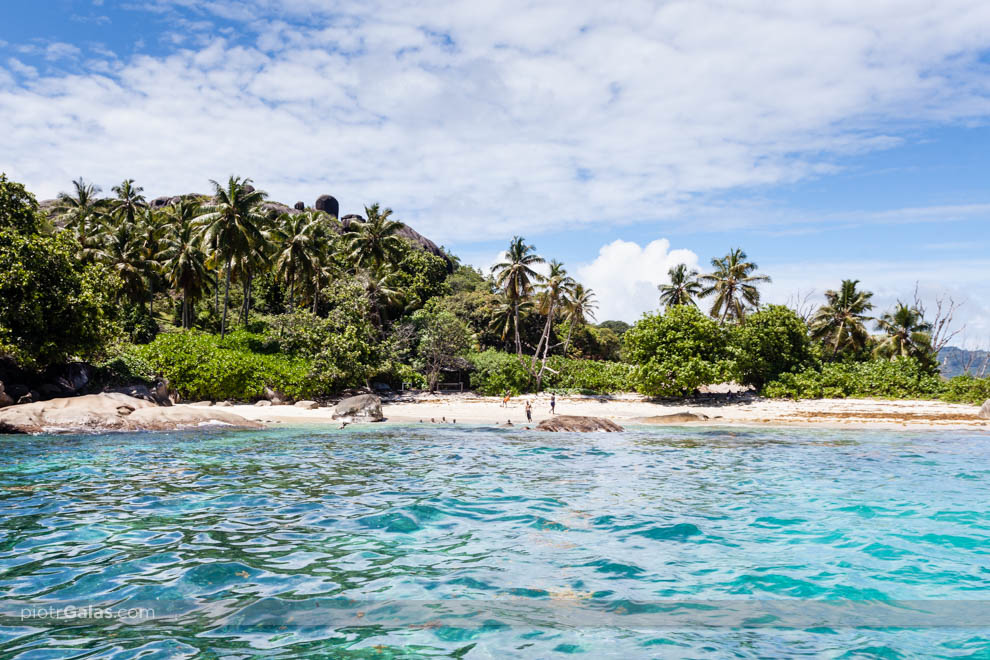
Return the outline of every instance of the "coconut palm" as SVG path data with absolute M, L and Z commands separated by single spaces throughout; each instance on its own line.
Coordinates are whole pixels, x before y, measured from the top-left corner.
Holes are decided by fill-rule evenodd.
M 825 292 L 826 304 L 819 308 L 812 317 L 810 327 L 812 337 L 824 343 L 829 348 L 833 359 L 841 351 L 859 351 L 864 349 L 869 339 L 865 324 L 871 318 L 867 314 L 873 307 L 871 300 L 873 292 L 857 290 L 858 280 L 843 280 L 839 290 L 829 290 Z
M 369 302 L 372 310 L 372 321 L 379 330 L 383 330 L 387 321 L 387 308 L 401 303 L 403 298 L 401 293 L 394 284 L 395 273 L 384 268 L 375 271 L 367 269 L 360 269 L 356 272 L 355 277 L 362 287 Z
M 350 253 L 350 258 L 355 265 L 361 267 L 371 266 L 377 269 L 386 264 L 394 264 L 399 260 L 404 242 L 397 232 L 405 226 L 402 222 L 389 219 L 392 213 L 391 209 L 380 210 L 378 203 L 365 207 L 366 221 L 351 223 L 345 235 L 345 243 Z
M 145 248 L 143 234 L 134 224 L 122 223 L 115 227 L 107 228 L 98 238 L 99 247 L 93 249 L 92 255 L 94 260 L 107 266 L 117 274 L 122 283 L 122 290 L 132 302 L 138 303 L 146 300 L 147 278 L 152 263 Z
M 711 273 L 701 276 L 700 280 L 706 284 L 699 297 L 715 296 L 709 314 L 723 323 L 730 319 L 740 322 L 744 320 L 748 306 L 755 309 L 759 304 L 760 297 L 756 284 L 772 282 L 769 276 L 751 274 L 759 268 L 755 263 L 748 261 L 746 253 L 740 249 L 734 248 L 723 258 L 713 258 L 711 264 L 715 270 Z
M 214 250 L 213 258 L 217 265 L 223 263 L 225 275 L 223 313 L 221 323 L 221 338 L 225 337 L 229 300 L 231 270 L 234 259 L 262 245 L 265 239 L 260 228 L 266 221 L 260 210 L 260 205 L 266 196 L 265 192 L 252 188 L 250 179 L 231 176 L 225 186 L 211 180 L 214 190 L 214 197 L 211 204 L 202 207 L 203 212 L 196 220 L 203 229 L 203 242 Z
M 562 263 L 556 260 L 551 260 L 549 264 L 549 272 L 539 286 L 538 311 L 546 317 L 546 319 L 542 333 L 531 362 L 531 369 L 535 368 L 535 363 L 542 349 L 543 365 L 537 375 L 537 390 L 541 379 L 550 346 L 550 338 L 553 322 L 557 317 L 562 300 L 576 283 L 567 273 Z
M 532 294 L 534 285 L 544 279 L 533 267 L 539 264 L 546 263 L 544 259 L 536 254 L 534 246 L 526 244 L 522 237 L 514 236 L 505 255 L 505 261 L 495 264 L 491 270 L 496 279 L 496 285 L 503 290 L 506 297 L 512 308 L 512 325 L 514 332 L 517 355 L 522 356 L 522 349 L 519 331 L 519 312 L 521 304 Z
M 160 262 L 166 279 L 174 288 L 182 293 L 182 327 L 187 329 L 192 327 L 192 312 L 195 301 L 203 292 L 209 279 L 209 274 L 198 227 L 194 220 L 199 213 L 198 204 L 182 201 L 167 212 L 171 223 L 168 232 L 162 242 L 162 247 L 157 256 Z
M 662 284 L 658 286 L 660 304 L 667 309 L 679 305 L 696 305 L 694 298 L 699 296 L 702 291 L 702 284 L 698 281 L 699 271 L 692 269 L 688 271 L 687 264 L 678 264 L 668 270 L 670 284 Z
M 279 275 L 285 279 L 289 290 L 289 307 L 294 309 L 296 298 L 297 284 L 301 283 L 305 285 L 312 279 L 319 266 L 319 260 L 322 249 L 325 226 L 324 214 L 319 211 L 310 211 L 294 215 L 282 214 L 277 220 L 277 226 L 270 234 L 270 239 L 275 246 L 274 265 Z
M 148 205 L 143 194 L 143 188 L 135 185 L 133 179 L 125 179 L 121 184 L 111 187 L 116 197 L 107 203 L 109 213 L 120 222 L 124 221 L 133 224 L 137 216 L 142 210 L 147 209 Z
M 931 336 L 932 324 L 925 321 L 921 312 L 915 307 L 908 306 L 898 301 L 897 306 L 894 311 L 883 314 L 877 321 L 877 328 L 886 334 L 874 350 L 874 355 L 887 355 L 891 357 L 908 356 L 923 359 L 931 356 Z
M 580 324 L 585 324 L 590 320 L 595 320 L 595 311 L 598 307 L 593 289 L 585 288 L 581 283 L 576 283 L 569 291 L 563 303 L 564 317 L 568 322 L 568 332 L 564 344 L 563 353 L 566 357 L 574 326 Z
M 72 193 L 63 192 L 58 195 L 56 204 L 53 209 L 56 216 L 66 229 L 75 231 L 77 235 L 82 238 L 88 235 L 91 225 L 97 221 L 104 208 L 104 202 L 98 198 L 100 187 L 87 183 L 80 177 L 72 182 L 74 189 Z

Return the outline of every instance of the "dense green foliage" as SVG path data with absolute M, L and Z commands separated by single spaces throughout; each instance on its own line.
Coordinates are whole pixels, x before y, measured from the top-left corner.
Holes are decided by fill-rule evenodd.
M 166 378 L 184 400 L 251 400 L 263 396 L 265 386 L 292 398 L 310 398 L 329 393 L 312 374 L 312 363 L 306 359 L 282 354 L 264 352 L 264 337 L 239 330 L 226 338 L 189 331 L 161 335 L 152 343 L 132 349 L 137 358 L 144 361 L 155 374 Z
M 693 306 L 677 304 L 664 314 L 647 314 L 632 328 L 623 335 L 624 353 L 627 359 L 636 366 L 631 379 L 639 392 L 653 396 L 682 396 L 690 394 L 702 385 L 721 382 L 732 377 L 734 366 L 730 358 L 727 332 L 720 325 Z
M 737 370 L 741 383 L 762 387 L 765 383 L 777 379 L 782 373 L 801 370 L 812 365 L 815 358 L 805 322 L 786 306 L 770 305 L 747 317 L 745 322 L 731 329 L 731 338 Z
M 932 398 L 941 395 L 944 385 L 940 378 L 914 358 L 898 358 L 893 360 L 874 360 L 863 362 L 824 363 L 820 369 L 810 369 L 797 373 L 785 373 L 777 380 L 766 385 L 763 390 L 764 395 L 772 397 L 814 398 L 880 397 L 893 398 Z
M 40 367 L 78 357 L 87 358 L 98 354 L 115 333 L 112 325 L 115 315 L 113 299 L 118 284 L 112 276 L 96 267 L 85 267 L 74 259 L 72 241 L 64 235 L 50 236 L 26 235 L 8 229 L 0 231 L 0 352 L 13 357 L 23 365 Z

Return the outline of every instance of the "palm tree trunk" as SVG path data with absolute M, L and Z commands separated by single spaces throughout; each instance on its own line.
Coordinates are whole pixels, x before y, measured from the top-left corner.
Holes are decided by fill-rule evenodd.
M 515 301 L 513 307 L 513 315 L 514 335 L 517 353 L 520 358 L 522 357 L 521 342 L 519 331 L 519 316 L 518 301 Z
M 571 337 L 574 325 L 575 325 L 575 320 L 571 319 L 569 323 L 568 332 L 564 343 L 563 350 L 563 356 L 566 358 L 567 351 Z
M 230 278 L 231 274 L 231 262 L 232 258 L 228 258 L 226 266 L 225 283 L 225 291 L 223 311 L 221 330 L 221 340 L 225 337 L 226 324 L 228 311 L 229 301 Z

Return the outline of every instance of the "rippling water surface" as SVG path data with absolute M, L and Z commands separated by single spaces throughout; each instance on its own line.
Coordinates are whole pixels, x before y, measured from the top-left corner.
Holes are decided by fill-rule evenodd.
M 990 436 L 977 434 L 756 430 L 654 429 L 613 434 L 570 435 L 420 426 L 407 427 L 56 437 L 0 438 L 0 602 L 0 658 L 243 657 L 590 657 L 990 657 L 990 626 L 978 603 L 990 601 Z M 823 602 L 921 601 L 949 606 L 959 625 L 897 629 L 803 623 L 800 615 Z M 44 619 L 21 609 L 73 605 L 156 604 L 150 620 Z M 777 618 L 762 618 L 744 608 L 771 600 L 784 603 Z

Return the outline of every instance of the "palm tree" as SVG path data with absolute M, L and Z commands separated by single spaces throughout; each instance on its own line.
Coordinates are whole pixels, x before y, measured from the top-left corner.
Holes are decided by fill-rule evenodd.
M 515 236 L 510 243 L 504 261 L 494 265 L 491 270 L 496 279 L 496 283 L 504 292 L 512 308 L 512 323 L 515 335 L 515 340 L 517 355 L 522 356 L 522 349 L 519 331 L 519 309 L 521 304 L 531 295 L 534 284 L 544 279 L 533 267 L 546 261 L 536 254 L 534 246 L 525 244 L 523 237 Z
M 698 280 L 699 272 L 693 269 L 689 271 L 686 264 L 679 264 L 667 270 L 670 280 L 670 284 L 662 284 L 658 286 L 660 304 L 667 309 L 679 305 L 695 305 L 695 297 L 701 295 L 702 285 Z
M 76 231 L 77 236 L 84 237 L 88 234 L 89 227 L 102 213 L 104 202 L 97 197 L 100 192 L 100 187 L 87 183 L 80 177 L 72 182 L 74 189 L 72 194 L 63 192 L 58 195 L 54 212 L 65 228 Z
M 551 260 L 549 272 L 540 286 L 541 291 L 538 302 L 538 311 L 546 316 L 544 328 L 532 359 L 530 369 L 535 369 L 535 362 L 539 357 L 542 349 L 542 365 L 536 376 L 536 386 L 538 391 L 545 367 L 550 345 L 550 338 L 553 322 L 557 316 L 562 299 L 575 285 L 575 281 L 568 275 L 562 263 L 556 260 Z
M 395 287 L 394 282 L 395 273 L 386 269 L 371 270 L 365 269 L 359 269 L 355 276 L 363 288 L 371 306 L 373 316 L 372 321 L 379 331 L 383 330 L 387 319 L 387 314 L 386 310 L 388 306 L 399 304 L 403 297 L 400 291 Z
M 760 296 L 755 284 L 772 282 L 769 276 L 751 274 L 759 268 L 755 263 L 748 261 L 746 253 L 740 249 L 734 248 L 723 258 L 713 258 L 711 262 L 715 272 L 701 276 L 700 280 L 708 285 L 700 292 L 700 297 L 715 296 L 710 312 L 711 317 L 718 318 L 723 323 L 730 319 L 740 322 L 744 321 L 747 303 L 752 308 L 758 307 Z
M 142 213 L 137 218 L 137 224 L 143 236 L 143 245 L 148 261 L 148 288 L 149 292 L 148 303 L 149 314 L 153 314 L 154 297 L 157 282 L 160 278 L 160 264 L 157 260 L 157 256 L 161 249 L 163 240 L 170 230 L 170 219 L 164 212 L 145 206 Z
M 925 321 L 921 312 L 915 307 L 910 307 L 898 301 L 897 306 L 893 313 L 886 313 L 877 320 L 877 328 L 887 335 L 876 347 L 874 351 L 874 355 L 888 355 L 892 358 L 898 356 L 907 356 L 923 359 L 931 355 L 931 336 L 932 324 Z
M 113 228 L 108 228 L 98 239 L 99 247 L 93 249 L 93 256 L 95 260 L 111 268 L 119 277 L 123 285 L 122 289 L 131 301 L 137 303 L 144 300 L 147 282 L 146 278 L 150 268 L 150 262 L 144 244 L 142 233 L 132 224 L 122 223 Z
M 594 312 L 598 307 L 593 289 L 585 288 L 581 283 L 576 283 L 568 293 L 563 305 L 565 319 L 569 322 L 568 333 L 564 343 L 563 353 L 566 357 L 574 326 L 578 324 L 586 324 L 588 319 L 595 320 Z
M 351 260 L 357 267 L 371 265 L 377 269 L 383 265 L 396 263 L 400 257 L 404 242 L 397 232 L 405 226 L 402 222 L 388 219 L 393 211 L 388 208 L 380 211 L 379 204 L 375 203 L 369 207 L 365 207 L 366 221 L 351 223 L 345 235 L 345 241 L 350 253 Z
M 534 306 L 533 301 L 529 299 L 523 300 L 518 302 L 510 299 L 503 291 L 495 302 L 489 327 L 499 332 L 500 339 L 504 342 L 510 331 L 515 326 L 520 314 L 529 312 Z
M 200 212 L 197 204 L 183 200 L 169 210 L 169 216 L 172 221 L 157 258 L 161 261 L 163 271 L 170 284 L 182 293 L 182 327 L 187 329 L 192 327 L 192 310 L 196 300 L 202 293 L 209 278 L 209 274 L 198 228 L 194 220 Z
M 306 283 L 313 277 L 318 267 L 325 222 L 324 214 L 319 211 L 309 211 L 295 215 L 283 214 L 278 218 L 279 225 L 271 233 L 270 238 L 277 247 L 274 264 L 278 274 L 285 279 L 289 289 L 290 309 L 295 307 L 296 283 Z
M 865 314 L 873 308 L 871 301 L 873 292 L 856 290 L 859 280 L 843 280 L 839 290 L 829 290 L 825 292 L 826 304 L 819 308 L 812 317 L 810 325 L 812 337 L 830 346 L 833 359 L 840 351 L 849 350 L 857 351 L 864 349 L 868 340 L 868 333 L 864 324 L 871 318 Z
M 252 180 L 231 176 L 225 187 L 211 179 L 215 194 L 212 203 L 202 208 L 203 212 L 196 220 L 202 228 L 204 244 L 213 248 L 216 263 L 224 263 L 225 284 L 223 314 L 221 324 L 221 338 L 225 337 L 232 262 L 237 257 L 264 243 L 264 236 L 260 228 L 266 220 L 258 209 L 267 194 L 250 186 Z
M 144 188 L 134 185 L 134 179 L 125 179 L 121 184 L 111 187 L 117 198 L 108 201 L 109 213 L 120 221 L 125 221 L 133 224 L 137 215 L 141 210 L 146 209 L 148 205 L 142 193 Z

